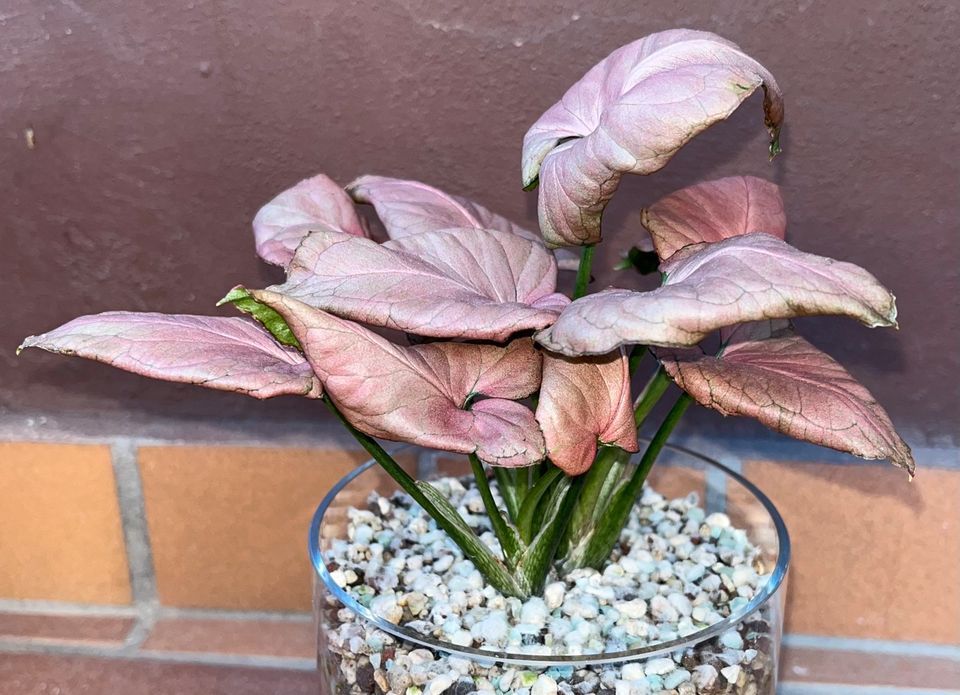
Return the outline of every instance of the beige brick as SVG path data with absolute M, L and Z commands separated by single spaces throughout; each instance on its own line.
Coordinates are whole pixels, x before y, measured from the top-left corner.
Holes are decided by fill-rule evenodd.
M 960 638 L 960 472 L 925 468 L 920 460 L 917 478 L 910 484 L 904 471 L 877 465 L 786 464 L 762 461 L 746 463 L 744 473 L 772 498 L 785 517 L 793 542 L 794 557 L 789 582 L 787 628 L 788 632 L 957 644 Z
M 313 449 L 198 446 L 142 447 L 139 458 L 160 602 L 169 606 L 255 610 L 310 611 L 312 571 L 307 554 L 307 532 L 313 511 L 332 485 L 368 456 L 361 451 Z
M 0 444 L 0 598 L 39 599 L 107 604 L 128 604 L 131 600 L 129 576 L 109 447 L 97 445 L 74 445 L 24 442 Z

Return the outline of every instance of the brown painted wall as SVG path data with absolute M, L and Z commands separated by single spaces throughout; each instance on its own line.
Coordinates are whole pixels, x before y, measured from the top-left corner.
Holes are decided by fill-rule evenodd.
M 526 127 L 593 63 L 618 46 L 652 31 L 679 25 L 713 30 L 739 43 L 773 71 L 788 95 L 785 155 L 767 164 L 759 103 L 752 103 L 690 145 L 658 176 L 628 181 L 606 216 L 605 267 L 639 234 L 637 206 L 700 178 L 743 172 L 769 176 L 785 186 L 792 241 L 802 248 L 867 265 L 899 295 L 901 332 L 873 331 L 834 319 L 804 321 L 806 334 L 865 379 L 904 428 L 937 443 L 956 438 L 960 360 L 958 214 L 960 4 L 947 0 L 915 3 L 863 0 L 816 2 L 595 0 L 588 2 L 372 2 L 288 1 L 4 0 L 0 4 L 0 232 L 3 242 L 0 258 L 0 409 L 72 411 L 87 407 L 108 412 L 313 418 L 317 405 L 285 398 L 264 405 L 241 397 L 146 381 L 102 366 L 33 353 L 14 359 L 13 350 L 23 335 L 51 328 L 75 315 L 114 308 L 204 313 L 238 281 L 257 286 L 278 278 L 253 255 L 248 223 L 258 206 L 284 187 L 320 169 L 344 182 L 363 172 L 419 178 L 470 196 L 519 220 L 534 220 L 534 197 L 519 188 L 519 145 Z M 24 141 L 27 127 L 36 134 L 33 150 Z

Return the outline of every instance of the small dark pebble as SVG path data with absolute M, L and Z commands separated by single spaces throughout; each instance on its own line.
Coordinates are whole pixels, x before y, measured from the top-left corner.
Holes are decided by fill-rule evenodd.
M 468 695 L 476 691 L 476 687 L 474 683 L 471 679 L 460 679 L 452 686 L 443 691 L 443 695 Z
M 375 693 L 375 681 L 374 676 L 375 670 L 371 663 L 368 662 L 358 667 L 356 672 L 357 684 L 363 693 Z

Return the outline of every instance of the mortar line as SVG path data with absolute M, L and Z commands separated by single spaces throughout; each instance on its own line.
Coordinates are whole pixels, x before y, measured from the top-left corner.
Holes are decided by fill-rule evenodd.
M 313 621 L 312 613 L 300 612 L 248 611 L 241 611 L 210 609 L 166 607 L 161 606 L 158 611 L 158 619 L 176 619 L 219 620 L 227 622 L 256 621 L 265 621 L 299 623 L 309 623 Z
M 157 589 L 151 545 L 147 526 L 144 495 L 137 457 L 137 444 L 132 438 L 122 438 L 111 444 L 111 455 L 126 551 L 133 601 L 138 607 L 150 607 L 157 602 Z M 145 617 L 149 617 L 150 610 L 147 608 Z
M 730 456 L 743 460 L 748 459 L 768 460 L 790 463 L 822 463 L 834 465 L 869 466 L 890 465 L 880 461 L 866 461 L 845 453 L 788 438 L 705 436 L 701 434 L 679 432 L 671 438 L 671 443 L 686 447 L 708 456 L 719 459 Z M 960 446 L 944 446 L 940 447 L 912 445 L 912 451 L 920 468 L 960 470 Z
M 139 614 L 138 618 L 126 636 L 122 648 L 122 652 L 132 654 L 136 653 L 148 639 L 156 623 L 158 609 L 156 603 L 148 603 L 146 602 L 139 605 Z
M 237 655 L 212 652 L 208 653 L 138 650 L 97 645 L 64 644 L 53 641 L 20 641 L 0 637 L 0 653 L 17 654 L 53 654 L 67 656 L 84 656 L 133 661 L 152 661 L 208 665 L 308 671 L 313 671 L 316 667 L 314 660 L 300 657 L 280 657 L 260 655 Z M 931 689 L 893 686 L 866 686 L 826 683 L 803 683 L 789 680 L 781 683 L 777 695 L 835 695 L 841 692 L 847 695 L 960 695 L 958 690 Z
M 796 649 L 825 649 L 897 656 L 912 656 L 950 659 L 960 662 L 960 646 L 931 643 L 864 638 L 852 638 L 796 633 L 787 633 L 782 640 L 786 647 Z
M 141 617 L 144 612 L 143 607 L 131 606 L 117 606 L 29 599 L 0 599 L 0 613 L 64 616 L 105 617 Z M 314 619 L 310 612 L 201 608 L 187 608 L 150 605 L 157 618 L 184 618 L 232 621 L 259 620 L 285 622 L 310 622 Z
M 438 452 L 423 449 L 419 454 L 417 461 L 417 478 L 424 480 L 429 480 L 437 476 L 438 469 L 437 462 Z
M 342 432 L 331 426 L 312 427 L 298 426 L 281 432 L 276 439 L 258 435 L 248 429 L 241 431 L 234 427 L 219 433 L 216 422 L 205 423 L 210 431 L 188 438 L 160 435 L 153 433 L 136 437 L 141 446 L 176 446 L 180 445 L 297 448 L 325 446 L 356 448 L 356 444 Z M 776 459 L 791 462 L 814 462 L 855 465 L 864 463 L 851 456 L 787 438 L 776 439 L 774 435 L 705 435 L 679 432 L 671 439 L 674 443 L 703 450 L 706 455 L 719 446 L 725 451 L 744 458 Z M 47 442 L 69 442 L 112 445 L 130 440 L 130 435 L 112 434 L 88 434 L 82 423 L 70 422 L 63 426 L 55 419 L 47 424 L 45 415 L 36 413 L 22 415 L 0 414 L 0 439 L 12 441 Z M 939 442 L 916 432 L 908 432 L 907 440 L 916 458 L 925 468 L 960 470 L 960 447 L 953 441 Z M 132 422 L 128 429 L 136 431 L 140 422 Z M 866 465 L 883 465 L 878 462 L 867 462 Z
M 96 645 L 67 644 L 51 641 L 21 641 L 13 639 L 0 638 L 0 654 L 46 654 L 64 656 L 81 656 L 130 661 L 152 661 L 176 663 L 306 671 L 314 671 L 317 665 L 313 659 L 298 657 L 282 657 L 262 655 L 228 654 L 213 652 L 165 652 L 150 650 L 132 649 L 125 645 L 120 647 L 111 647 Z
M 792 649 L 829 649 L 864 653 L 951 659 L 960 662 L 960 646 L 924 642 L 844 637 L 799 633 L 786 633 L 783 638 L 783 645 Z M 142 611 L 136 607 L 89 604 L 30 599 L 0 599 L 0 613 L 100 617 L 139 617 Z M 156 617 L 170 619 L 178 618 L 220 620 L 227 622 L 253 620 L 301 623 L 310 623 L 313 619 L 312 613 L 305 612 L 255 611 L 243 610 L 188 608 L 159 606 L 156 610 Z
M 120 646 L 69 643 L 65 641 L 7 638 L 0 638 L 0 653 L 22 654 L 26 653 L 86 656 L 130 660 L 140 660 L 312 671 L 315 667 L 313 660 L 300 657 L 280 657 L 261 655 L 240 655 L 211 652 L 207 653 L 143 650 L 128 642 Z M 956 658 L 960 648 L 943 645 L 849 638 L 837 638 L 808 635 L 786 635 L 783 643 L 790 648 L 822 648 L 899 655 Z M 839 692 L 851 695 L 960 695 L 958 690 L 904 688 L 892 686 L 858 686 L 824 683 L 804 683 L 788 680 L 780 685 L 779 695 L 835 695 Z
M 866 686 L 830 683 L 803 683 L 791 681 L 780 682 L 777 691 L 778 695 L 847 695 L 960 695 L 960 690 L 950 690 L 892 686 Z
M 728 476 L 721 471 L 711 466 L 706 466 L 704 483 L 706 488 L 705 500 L 703 500 L 704 508 L 708 512 L 717 511 L 728 512 Z M 742 464 L 739 458 L 727 454 L 716 458 L 719 462 L 737 473 L 742 473 Z
M 98 617 L 139 617 L 139 611 L 137 607 L 131 606 L 118 606 L 65 602 L 49 600 L 25 599 L 0 599 L 0 613 L 51 615 Z

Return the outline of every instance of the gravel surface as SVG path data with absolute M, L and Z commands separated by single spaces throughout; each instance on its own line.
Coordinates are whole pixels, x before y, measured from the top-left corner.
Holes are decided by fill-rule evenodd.
M 725 514 L 705 514 L 695 494 L 670 500 L 647 487 L 604 572 L 577 570 L 562 578 L 551 577 L 542 596 L 524 601 L 506 597 L 485 583 L 479 572 L 407 495 L 371 496 L 367 509 L 350 509 L 347 540 L 334 541 L 326 555 L 333 580 L 379 617 L 453 645 L 525 655 L 585 655 L 623 651 L 687 636 L 721 620 L 748 602 L 768 578 L 758 550 Z M 330 595 L 321 593 L 321 664 L 331 693 L 415 695 L 468 695 L 472 693 L 534 695 L 619 695 L 702 694 L 773 695 L 770 622 L 758 613 L 721 636 L 667 656 L 607 666 L 543 668 L 512 666 L 425 649 L 398 639 L 358 617 Z M 467 479 L 446 478 L 434 483 L 492 549 L 500 552 L 478 492 Z

